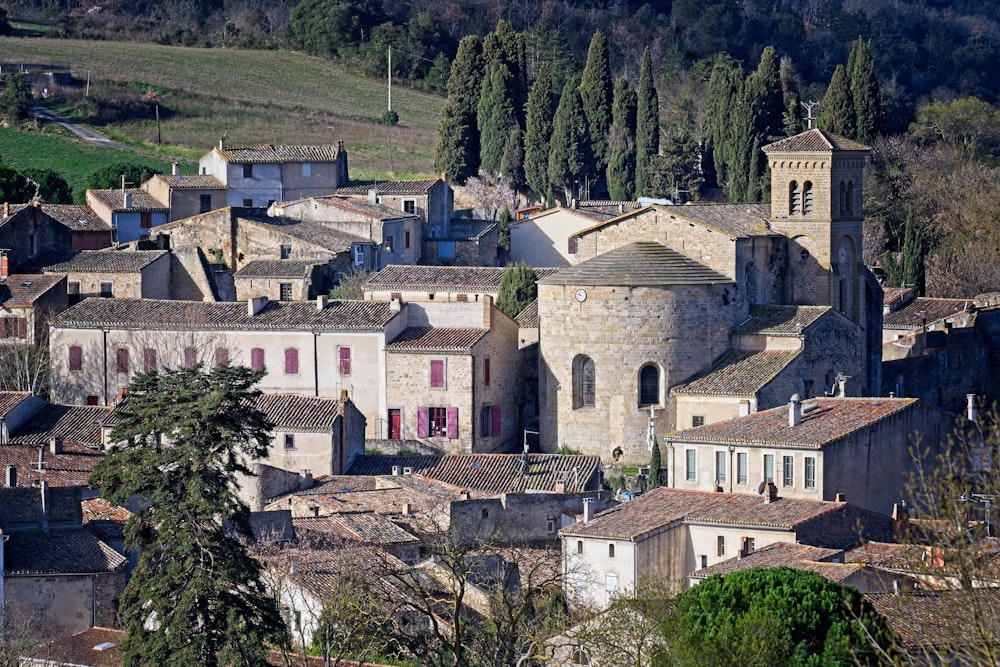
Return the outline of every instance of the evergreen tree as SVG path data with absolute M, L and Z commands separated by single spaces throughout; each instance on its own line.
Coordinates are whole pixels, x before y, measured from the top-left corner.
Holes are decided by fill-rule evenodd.
M 891 282 L 901 287 L 910 287 L 919 295 L 924 293 L 924 262 L 926 252 L 922 229 L 915 221 L 912 212 L 907 215 L 904 230 L 904 236 L 898 259 L 892 253 L 885 256 L 885 268 Z
M 871 43 L 860 39 L 852 49 L 848 62 L 847 74 L 854 105 L 856 124 L 854 138 L 862 143 L 872 143 L 876 137 L 886 135 L 888 131 L 886 109 L 875 74 L 874 62 L 871 52 Z
M 661 458 L 661 451 L 657 440 L 654 438 L 651 456 L 649 475 L 647 486 L 647 491 L 659 487 L 661 483 L 661 471 L 662 467 Z
M 478 126 L 480 137 L 480 167 L 488 173 L 500 173 L 505 152 L 513 130 L 518 127 L 514 112 L 513 102 L 510 92 L 511 77 L 507 68 L 503 63 L 495 62 L 490 65 L 489 76 L 484 83 L 478 107 Z
M 647 47 L 644 52 L 640 73 L 637 103 L 635 196 L 645 195 L 649 186 L 649 178 L 646 172 L 651 159 L 659 154 L 660 136 L 658 95 L 655 87 L 652 68 L 650 49 Z
M 856 123 L 855 118 L 855 108 L 845 68 L 843 65 L 838 65 L 835 70 L 822 103 L 822 107 L 819 119 L 819 126 L 832 134 L 848 138 L 855 136 Z
M 725 62 L 718 62 L 714 67 L 709 81 L 704 134 L 704 167 L 707 182 L 724 188 L 728 181 L 726 151 L 729 143 L 731 131 L 730 116 L 737 97 L 738 90 L 743 77 L 740 69 Z
M 486 36 L 483 41 L 483 51 L 487 69 L 495 63 L 503 64 L 508 70 L 510 77 L 510 94 L 518 125 L 524 127 L 524 117 L 527 94 L 527 75 L 526 44 L 524 36 L 513 29 L 510 23 L 500 19 L 494 32 Z
M 253 388 L 266 372 L 223 364 L 206 371 L 200 366 L 137 375 L 130 386 L 127 400 L 118 408 L 111 438 L 116 444 L 95 467 L 89 481 L 112 505 L 124 505 L 137 496 L 145 502 L 125 526 L 126 545 L 138 553 L 138 560 L 120 603 L 127 635 L 121 645 L 125 667 L 168 666 L 265 665 L 266 645 L 284 638 L 284 625 L 275 602 L 261 584 L 259 563 L 247 554 L 243 541 L 252 541 L 248 509 L 236 496 L 236 474 L 251 475 L 248 463 L 266 455 L 273 426 L 254 404 L 261 392 Z
M 15 203 L 26 203 L 30 202 L 35 193 L 35 188 L 31 182 L 22 174 L 13 168 L 0 164 L 0 201 Z
M 37 195 L 44 203 L 55 204 L 73 204 L 73 194 L 71 188 L 62 176 L 50 169 L 38 168 L 30 168 L 22 172 L 25 177 L 37 184 Z
M 477 173 L 479 168 L 479 135 L 477 121 L 477 111 L 486 70 L 482 52 L 482 46 L 476 37 L 470 36 L 461 39 L 448 81 L 448 101 L 442 111 L 442 119 L 439 129 L 439 140 L 435 157 L 435 168 L 446 174 L 457 183 L 464 183 L 467 178 Z
M 608 136 L 612 120 L 613 85 L 610 66 L 607 39 L 602 32 L 596 31 L 592 38 L 579 89 L 585 115 L 587 119 L 595 171 L 594 175 L 603 173 L 608 161 Z
M 4 91 L 0 98 L 0 114 L 7 118 L 10 123 L 16 123 L 27 118 L 32 96 L 30 81 L 27 75 L 20 71 L 16 70 L 6 74 Z
M 587 124 L 575 77 L 570 77 L 564 87 L 554 119 L 553 130 L 549 159 L 549 181 L 551 186 L 563 188 L 567 203 L 576 196 L 580 178 L 591 171 L 592 163 L 591 147 Z
M 615 82 L 613 109 L 613 121 L 609 136 L 609 155 L 607 171 L 607 182 L 609 194 L 612 200 L 628 200 L 634 198 L 635 186 L 635 165 L 636 161 L 635 138 L 637 110 L 637 95 L 623 76 Z
M 116 189 L 122 187 L 122 177 L 124 176 L 125 182 L 133 187 L 137 187 L 160 172 L 146 165 L 132 162 L 117 162 L 92 172 L 88 180 L 88 189 Z
M 497 308 L 513 319 L 537 298 L 537 276 L 532 268 L 523 261 L 516 264 L 508 265 L 504 272 L 496 303 Z
M 552 85 L 551 68 L 547 62 L 543 62 L 540 66 L 528 97 L 526 115 L 524 162 L 525 179 L 528 186 L 543 199 L 549 194 L 548 161 L 553 126 L 554 102 Z
M 525 185 L 524 166 L 524 135 L 520 128 L 515 125 L 508 138 L 501 164 L 500 173 L 506 177 L 515 192 L 520 190 Z

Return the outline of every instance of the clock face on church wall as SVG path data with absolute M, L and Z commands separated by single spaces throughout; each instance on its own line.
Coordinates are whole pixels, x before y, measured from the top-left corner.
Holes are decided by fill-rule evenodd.
M 576 290 L 575 297 L 578 302 L 583 303 L 587 298 L 587 291 L 581 288 Z

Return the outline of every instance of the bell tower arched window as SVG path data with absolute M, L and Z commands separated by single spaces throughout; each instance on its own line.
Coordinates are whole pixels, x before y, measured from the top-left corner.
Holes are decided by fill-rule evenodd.
M 801 212 L 801 200 L 802 194 L 797 181 L 791 181 L 789 188 L 789 214 L 797 214 Z
M 813 184 L 809 181 L 805 181 L 803 189 L 803 213 L 806 214 L 812 213 L 813 209 Z

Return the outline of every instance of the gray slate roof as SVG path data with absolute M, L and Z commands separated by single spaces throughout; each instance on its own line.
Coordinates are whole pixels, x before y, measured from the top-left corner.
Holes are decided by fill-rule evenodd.
M 120 189 L 100 189 L 87 191 L 114 211 L 165 212 L 170 209 L 145 191 L 137 188 L 127 188 L 124 192 Z M 124 196 L 131 197 L 131 202 L 129 206 L 125 205 Z
M 520 328 L 538 328 L 539 323 L 538 318 L 538 302 L 536 298 L 515 317 L 515 320 Z
M 571 267 L 566 268 L 538 281 L 543 284 L 568 285 L 617 285 L 628 286 L 651 285 L 699 285 L 732 284 L 733 280 L 660 243 L 654 242 L 636 242 L 610 251 Z
M 236 278 L 287 278 L 302 279 L 317 265 L 324 264 L 323 260 L 252 260 L 232 275 Z
M 228 162 L 237 164 L 254 163 L 286 163 L 309 162 L 332 162 L 337 159 L 338 149 L 336 145 L 293 146 L 259 144 L 242 146 L 226 146 L 221 149 L 213 149 Z
M 126 558 L 82 528 L 54 531 L 50 533 L 21 533 L 10 535 L 4 550 L 5 576 L 113 572 L 124 568 L 128 562 Z
M 447 291 L 461 291 L 491 294 L 498 293 L 505 269 L 501 267 L 458 267 L 389 265 L 372 276 L 364 285 L 365 291 L 424 291 L 428 292 Z M 557 270 L 552 268 L 537 268 L 534 273 L 540 278 L 553 274 Z
M 750 307 L 750 319 L 735 329 L 735 333 L 750 335 L 758 334 L 784 336 L 796 336 L 819 319 L 828 312 L 832 312 L 832 308 L 827 306 L 754 305 Z
M 44 267 L 45 273 L 136 273 L 140 272 L 156 260 L 168 254 L 167 250 L 84 250 L 68 261 Z
M 196 302 L 192 301 L 117 299 L 87 299 L 59 314 L 53 326 L 72 328 L 98 328 L 106 326 L 128 329 L 141 329 L 146 328 L 163 330 L 190 329 L 228 330 L 361 331 L 380 332 L 397 313 L 392 311 L 388 302 L 340 300 L 331 301 L 321 312 L 314 302 L 270 302 L 253 317 L 249 316 L 247 302 Z
M 742 203 L 730 204 L 706 203 L 668 206 L 658 204 L 655 208 L 674 217 L 690 220 L 734 238 L 776 234 L 770 230 L 768 221 L 771 211 L 771 203 Z
M 969 310 L 972 305 L 972 300 L 963 299 L 919 297 L 893 312 L 883 316 L 883 328 L 916 330 L 933 323 Z
M 63 275 L 23 274 L 9 275 L 6 280 L 0 279 L 0 303 L 5 307 L 28 307 L 59 283 L 62 279 Z
M 265 226 L 279 233 L 283 233 L 334 252 L 347 252 L 353 242 L 369 242 L 369 239 L 358 236 L 334 229 L 318 222 L 280 217 L 272 217 L 264 219 L 240 216 L 240 218 Z
M 820 129 L 812 129 L 797 135 L 763 146 L 762 150 L 766 153 L 797 152 L 830 152 L 834 150 L 849 151 L 869 151 L 869 147 L 849 139 L 828 133 Z
M 731 351 L 724 355 L 707 374 L 690 382 L 673 388 L 671 393 L 677 395 L 695 395 L 749 397 L 753 396 L 791 363 L 802 352 L 798 350 L 782 351 L 737 352 Z

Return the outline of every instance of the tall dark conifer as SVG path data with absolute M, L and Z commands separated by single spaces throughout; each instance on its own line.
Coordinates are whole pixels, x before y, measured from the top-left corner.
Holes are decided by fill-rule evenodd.
M 860 39 L 852 49 L 848 62 L 847 73 L 854 106 L 856 125 L 854 139 L 864 143 L 871 143 L 879 136 L 887 134 L 888 130 L 885 104 L 875 74 L 874 62 L 871 51 L 871 43 Z
M 529 188 L 543 198 L 549 196 L 548 163 L 550 146 L 553 127 L 554 105 L 553 87 L 550 66 L 546 61 L 540 65 L 528 97 L 526 116 L 524 163 L 525 178 Z
M 488 78 L 484 83 L 478 109 L 478 126 L 480 137 L 480 167 L 488 173 L 499 173 L 511 134 L 517 126 L 511 94 L 511 76 L 505 65 L 500 62 L 494 62 L 490 65 Z
M 442 111 L 442 119 L 439 129 L 439 143 L 436 150 L 435 167 L 457 183 L 463 183 L 468 177 L 477 173 L 479 166 L 479 136 L 477 118 L 477 111 L 486 70 L 481 45 L 476 37 L 470 36 L 462 39 L 452 65 L 448 83 L 448 101 Z
M 637 104 L 636 139 L 636 169 L 635 184 L 636 196 L 642 196 L 648 192 L 649 180 L 647 169 L 652 159 L 659 154 L 660 140 L 659 107 L 658 97 L 654 82 L 650 50 L 648 46 L 644 53 L 640 73 Z
M 704 135 L 704 168 L 707 182 L 724 188 L 728 182 L 726 153 L 731 132 L 730 119 L 734 105 L 737 99 L 737 91 L 742 78 L 742 71 L 728 64 L 720 62 L 714 66 L 709 82 Z
M 589 131 L 578 88 L 578 80 L 574 77 L 570 77 L 565 84 L 555 115 L 549 161 L 549 180 L 552 187 L 559 187 L 564 190 L 566 204 L 577 195 L 580 182 L 588 174 L 592 173 L 593 165 Z
M 819 119 L 819 124 L 821 128 L 833 134 L 848 138 L 854 138 L 856 129 L 855 108 L 846 71 L 844 65 L 838 65 L 835 70 L 822 103 L 822 107 Z
M 510 23 L 500 19 L 494 32 L 487 35 L 483 41 L 483 54 L 488 68 L 495 63 L 501 63 L 506 66 L 510 76 L 510 92 L 516 119 L 519 126 L 524 127 L 524 117 L 527 94 L 527 74 L 526 43 L 524 35 L 514 30 Z
M 609 155 L 607 171 L 607 182 L 609 194 L 612 200 L 631 200 L 635 195 L 635 133 L 637 109 L 637 95 L 625 78 L 621 77 L 615 81 L 613 108 L 613 120 L 609 135 Z
M 579 89 L 591 139 L 591 147 L 596 173 L 603 173 L 608 160 L 608 135 L 612 120 L 613 82 L 611 77 L 607 38 L 602 32 L 597 31 L 593 36 L 589 47 L 588 54 Z

